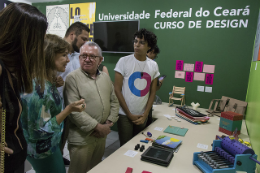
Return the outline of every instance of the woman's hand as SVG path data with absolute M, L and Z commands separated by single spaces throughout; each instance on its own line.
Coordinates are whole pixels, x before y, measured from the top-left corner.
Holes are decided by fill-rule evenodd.
M 81 99 L 81 100 L 74 102 L 69 105 L 68 105 L 70 112 L 82 112 L 84 109 L 85 111 L 86 105 L 84 101 L 84 99 Z
M 13 150 L 7 147 L 7 144 L 5 142 L 4 152 L 8 154 L 13 154 Z M 2 146 L 0 144 L 0 151 L 2 151 Z
M 56 79 L 56 86 L 57 88 L 63 86 L 64 84 L 63 78 L 60 76 L 59 75 Z

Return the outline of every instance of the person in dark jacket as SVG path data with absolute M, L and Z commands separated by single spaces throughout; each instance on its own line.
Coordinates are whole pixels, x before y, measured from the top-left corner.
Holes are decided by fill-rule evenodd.
M 44 89 L 44 80 L 46 77 L 46 69 L 44 68 L 45 64 L 43 49 L 44 47 L 44 39 L 48 24 L 47 21 L 46 16 L 41 13 L 37 8 L 27 4 L 21 3 L 12 3 L 0 11 L 0 19 L 1 23 L 0 28 L 0 122 L 4 120 L 5 126 L 1 126 L 1 151 L 5 151 L 4 160 L 4 165 L 0 164 L 0 173 L 24 173 L 24 164 L 27 154 L 27 146 L 26 141 L 23 135 L 23 131 L 21 126 L 20 117 L 22 110 L 20 96 L 20 94 L 24 92 L 29 93 L 33 91 L 33 79 L 36 79 L 38 84 Z M 3 110 L 7 111 L 4 114 Z

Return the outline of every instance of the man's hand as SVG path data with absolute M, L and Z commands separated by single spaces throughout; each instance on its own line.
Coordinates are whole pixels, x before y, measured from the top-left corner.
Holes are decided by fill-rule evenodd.
M 127 116 L 132 122 L 137 120 L 143 116 L 141 115 L 134 115 L 132 114 Z
M 137 120 L 132 121 L 134 124 L 139 125 L 144 124 L 148 116 L 148 113 L 147 115 L 145 114 L 141 115 Z
M 111 128 L 113 124 L 114 123 L 108 123 L 110 124 L 99 124 L 94 128 L 94 132 L 90 135 L 93 136 L 100 138 L 105 137 L 111 132 L 110 126 Z
M 158 81 L 160 82 L 158 83 L 162 84 L 164 80 L 165 79 L 162 79 Z
M 108 120 L 107 119 L 106 124 L 112 125 L 110 126 L 112 127 L 114 125 L 112 121 Z
M 56 86 L 57 88 L 63 86 L 64 84 L 63 78 L 60 76 L 59 75 L 56 79 Z

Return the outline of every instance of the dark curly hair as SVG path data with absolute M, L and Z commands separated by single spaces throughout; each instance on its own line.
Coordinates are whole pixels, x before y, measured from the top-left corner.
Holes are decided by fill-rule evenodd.
M 157 37 L 154 33 L 149 31 L 144 28 L 141 29 L 135 33 L 133 38 L 135 39 L 136 37 L 142 39 L 143 37 L 145 41 L 147 41 L 149 47 L 150 47 L 152 48 L 148 50 L 148 52 L 150 51 L 156 46 L 157 42 Z
M 154 48 L 150 49 L 147 53 L 151 52 L 152 50 L 154 54 L 159 54 L 160 52 L 160 50 L 158 46 L 156 45 L 155 44 Z

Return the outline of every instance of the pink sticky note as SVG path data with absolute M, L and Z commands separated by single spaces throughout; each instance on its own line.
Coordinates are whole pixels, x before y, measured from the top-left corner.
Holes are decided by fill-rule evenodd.
M 176 66 L 175 70 L 182 71 L 183 71 L 183 65 L 184 61 L 182 60 L 176 60 Z
M 185 77 L 185 72 L 181 71 L 175 71 L 175 78 L 177 78 L 184 79 Z
M 200 73 L 194 72 L 194 80 L 199 81 L 204 81 L 205 79 L 205 73 Z
M 213 85 L 214 74 L 206 74 L 205 84 L 208 85 Z
M 193 82 L 193 72 L 186 72 L 186 74 L 185 81 L 188 82 Z
M 192 64 L 184 63 L 184 71 L 189 71 L 193 72 L 194 70 L 194 64 Z
M 201 61 L 196 61 L 195 64 L 195 70 L 193 71 L 198 72 L 202 72 L 203 66 L 203 62 Z
M 203 72 L 208 73 L 214 73 L 215 67 L 215 65 L 208 65 L 204 64 L 203 71 Z

